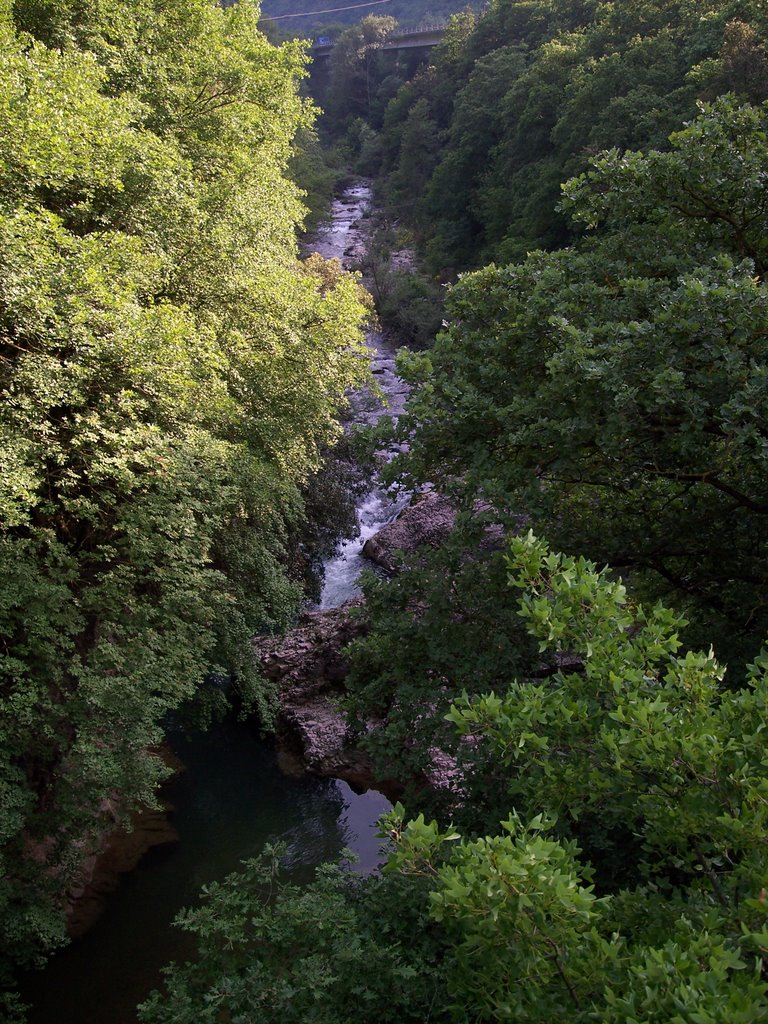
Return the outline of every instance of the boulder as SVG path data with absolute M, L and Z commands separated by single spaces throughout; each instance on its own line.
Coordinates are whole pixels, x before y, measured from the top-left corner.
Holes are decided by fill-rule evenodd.
M 340 779 L 346 782 L 358 793 L 374 788 L 393 801 L 402 797 L 403 785 L 391 779 L 383 779 L 374 773 L 370 758 L 356 746 L 356 738 L 350 735 L 345 714 L 335 705 L 331 696 L 321 694 L 304 698 L 294 691 L 291 700 L 283 703 L 277 729 L 278 759 L 282 769 L 289 774 L 301 775 L 305 772 L 320 776 Z
M 367 541 L 363 548 L 362 554 L 381 567 L 391 572 L 396 571 L 398 564 L 397 551 L 411 553 L 424 544 L 434 548 L 439 547 L 454 527 L 456 519 L 456 509 L 450 500 L 434 491 L 429 491 L 415 496 L 411 504 L 401 511 L 395 519 Z
M 342 650 L 350 641 L 364 632 L 365 624 L 363 619 L 355 616 L 353 610 L 362 604 L 362 599 L 357 598 L 337 608 L 307 612 L 302 615 L 297 625 L 281 637 L 256 637 L 253 642 L 254 653 L 265 676 L 279 684 L 281 692 L 281 700 L 290 702 L 294 689 L 306 696 L 312 693 L 339 689 L 348 672 L 348 663 Z
M 276 732 L 279 764 L 289 774 L 299 775 L 309 772 L 316 775 L 342 779 L 361 792 L 373 787 L 393 799 L 402 793 L 402 787 L 375 777 L 368 757 L 356 747 L 354 738 L 350 736 L 345 715 L 336 705 L 336 698 L 342 690 L 349 665 L 342 649 L 352 640 L 363 633 L 366 627 L 364 620 L 353 613 L 362 603 L 361 598 L 336 608 L 305 613 L 297 625 L 284 636 L 276 638 L 257 638 L 252 644 L 263 674 L 280 685 L 280 703 Z

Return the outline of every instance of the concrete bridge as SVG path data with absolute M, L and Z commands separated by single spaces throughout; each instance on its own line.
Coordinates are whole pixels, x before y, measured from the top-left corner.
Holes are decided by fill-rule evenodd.
M 377 49 L 397 51 L 414 48 L 431 48 L 438 44 L 442 39 L 446 31 L 446 24 L 421 25 L 411 29 L 400 29 L 387 38 Z M 322 37 L 315 41 L 311 49 L 312 56 L 316 59 L 328 58 L 333 48 L 333 42 Z

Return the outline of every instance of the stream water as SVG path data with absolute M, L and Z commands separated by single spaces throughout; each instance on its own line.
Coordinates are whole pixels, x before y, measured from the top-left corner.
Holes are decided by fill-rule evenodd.
M 335 554 L 326 564 L 324 584 L 319 603 L 320 608 L 336 607 L 358 593 L 357 581 L 366 563 L 361 554 L 365 541 L 393 519 L 409 500 L 410 494 L 385 489 L 375 473 L 370 481 L 370 486 L 357 505 L 357 534 L 339 544 Z M 378 389 L 363 388 L 352 396 L 348 423 L 350 427 L 375 424 L 384 413 L 395 416 L 402 414 L 409 388 L 395 373 L 395 345 L 380 331 L 369 331 L 367 341 L 372 353 L 372 370 Z M 366 182 L 362 182 L 348 188 L 334 203 L 331 218 L 318 232 L 308 248 L 327 258 L 339 258 L 348 269 L 354 267 L 357 257 L 365 251 L 365 218 L 371 206 L 371 188 Z M 383 451 L 379 454 L 382 460 L 388 460 L 393 452 Z
M 172 821 L 180 841 L 149 850 L 136 870 L 125 877 L 93 929 L 50 960 L 46 968 L 28 978 L 22 994 L 31 1005 L 30 1024 L 136 1024 L 135 1008 L 160 981 L 160 968 L 172 959 L 181 960 L 190 952 L 185 937 L 171 922 L 181 908 L 194 903 L 202 885 L 236 870 L 243 859 L 257 855 L 265 842 L 286 841 L 290 868 L 297 879 L 308 877 L 316 864 L 338 858 L 344 848 L 351 848 L 359 858 L 357 870 L 374 871 L 379 859 L 376 820 L 390 806 L 385 797 L 373 791 L 357 795 L 342 781 L 311 777 L 291 778 L 280 772 L 273 747 L 246 724 L 229 719 L 210 730 L 193 736 L 171 735 L 168 741 L 186 768 L 167 787 L 166 797 L 173 807 Z M 389 494 L 374 476 L 358 507 L 358 534 L 342 543 L 327 564 L 320 607 L 333 607 L 354 596 L 362 563 L 361 552 L 364 541 L 395 515 L 408 496 Z M 364 244 L 361 221 L 370 203 L 370 188 L 358 183 L 334 203 L 332 217 L 308 247 L 327 257 L 338 257 L 347 265 Z M 380 334 L 372 332 L 373 369 L 391 413 L 401 412 L 407 389 L 394 372 L 394 351 Z M 382 397 L 365 388 L 352 398 L 351 423 L 374 423 L 384 412 Z

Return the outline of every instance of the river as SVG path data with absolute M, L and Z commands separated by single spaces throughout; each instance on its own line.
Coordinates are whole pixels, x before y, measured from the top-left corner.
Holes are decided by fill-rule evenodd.
M 335 555 L 325 563 L 325 580 L 319 603 L 320 608 L 334 608 L 358 593 L 357 581 L 363 568 L 368 566 L 361 554 L 364 542 L 389 522 L 408 502 L 410 495 L 405 492 L 392 492 L 381 485 L 378 475 L 374 473 L 368 490 L 359 501 L 357 507 L 357 534 L 339 544 Z M 348 426 L 374 425 L 384 413 L 398 417 L 403 411 L 409 388 L 395 373 L 396 346 L 380 331 L 372 330 L 367 333 L 367 341 L 372 353 L 372 370 L 380 394 L 366 387 L 352 395 Z M 354 267 L 357 257 L 365 248 L 365 217 L 371 206 L 371 189 L 369 183 L 363 181 L 349 187 L 333 204 L 331 218 L 318 231 L 308 248 L 327 258 L 339 258 L 347 268 Z M 379 453 L 381 460 L 388 460 L 393 452 L 383 451 Z
M 356 795 L 345 782 L 312 777 L 292 778 L 280 772 L 272 745 L 260 738 L 253 727 L 231 718 L 204 733 L 187 736 L 170 732 L 169 743 L 186 768 L 164 790 L 180 840 L 148 851 L 138 868 L 125 877 L 91 931 L 51 959 L 45 968 L 27 978 L 22 995 L 31 1005 L 30 1024 L 136 1024 L 135 1006 L 161 981 L 160 967 L 189 953 L 186 937 L 171 924 L 178 911 L 196 901 L 201 886 L 236 870 L 243 859 L 256 855 L 266 842 L 286 841 L 290 868 L 297 879 L 308 878 L 317 863 L 337 859 L 345 847 L 358 855 L 357 871 L 374 871 L 379 859 L 376 820 L 390 806 L 385 797 L 374 791 Z M 374 474 L 357 510 L 358 533 L 342 542 L 326 565 L 320 607 L 335 607 L 357 593 L 357 579 L 363 565 L 361 552 L 364 541 L 392 518 L 408 497 L 385 491 Z M 334 202 L 331 218 L 308 247 L 348 265 L 365 241 L 360 227 L 371 200 L 369 185 L 358 182 Z M 401 412 L 407 389 L 394 373 L 394 349 L 379 332 L 370 332 L 373 370 L 391 413 Z M 349 423 L 374 423 L 386 409 L 381 397 L 366 388 L 353 395 Z

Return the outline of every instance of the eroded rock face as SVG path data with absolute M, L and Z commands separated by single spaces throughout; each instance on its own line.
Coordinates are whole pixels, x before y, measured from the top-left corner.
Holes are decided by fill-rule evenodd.
M 363 548 L 363 555 L 386 570 L 393 572 L 398 568 L 397 550 L 410 553 L 423 544 L 437 549 L 453 529 L 456 521 L 456 509 L 449 499 L 432 490 L 415 496 L 412 502 L 394 520 L 366 542 Z
M 135 812 L 131 817 L 131 830 L 119 826 L 109 833 L 101 850 L 87 859 L 83 866 L 83 878 L 80 885 L 70 892 L 67 913 L 67 933 L 70 938 L 78 938 L 89 930 L 104 910 L 107 896 L 117 888 L 122 875 L 132 871 L 138 864 L 146 852 L 153 847 L 179 841 L 179 836 L 169 819 L 170 807 L 163 809 L 145 809 Z
M 290 774 L 302 774 L 307 771 L 317 775 L 342 779 L 359 791 L 375 788 L 386 795 L 400 795 L 403 789 L 390 781 L 377 778 L 366 755 L 356 747 L 348 729 L 345 714 L 335 705 L 349 668 L 343 647 L 366 630 L 366 623 L 354 611 L 362 605 L 362 599 L 356 599 L 337 608 L 306 613 L 295 628 L 280 638 L 256 638 L 253 647 L 263 672 L 280 685 L 280 710 L 277 725 L 278 756 L 282 769 Z
M 278 758 L 281 768 L 289 774 L 302 774 L 307 771 L 316 775 L 344 780 L 359 793 L 374 788 L 393 801 L 403 796 L 403 785 L 390 778 L 382 778 L 374 772 L 369 756 L 357 747 L 355 738 L 349 735 L 345 714 L 335 707 L 331 695 L 318 695 L 307 700 L 300 699 L 284 705 L 277 732 L 278 744 Z
M 299 623 L 282 637 L 256 637 L 253 642 L 253 650 L 264 674 L 280 684 L 284 701 L 289 699 L 293 688 L 299 687 L 305 696 L 339 688 L 347 674 L 349 666 L 342 647 L 365 631 L 365 621 L 354 613 L 362 604 L 362 599 L 358 598 L 336 608 L 307 612 L 300 618 Z
M 104 801 L 98 812 L 103 824 L 101 839 L 90 849 L 81 845 L 79 851 L 82 858 L 78 882 L 68 891 L 65 909 L 67 934 L 71 938 L 78 938 L 89 930 L 104 910 L 108 895 L 118 887 L 122 875 L 132 872 L 147 851 L 156 846 L 178 842 L 179 836 L 171 821 L 173 807 L 165 801 L 160 808 L 142 807 L 131 814 L 129 828 L 120 823 L 119 800 L 115 798 Z M 154 750 L 173 776 L 184 771 L 185 767 L 165 742 L 164 743 Z M 44 864 L 46 854 L 41 850 L 38 857 L 33 851 L 31 855 Z

